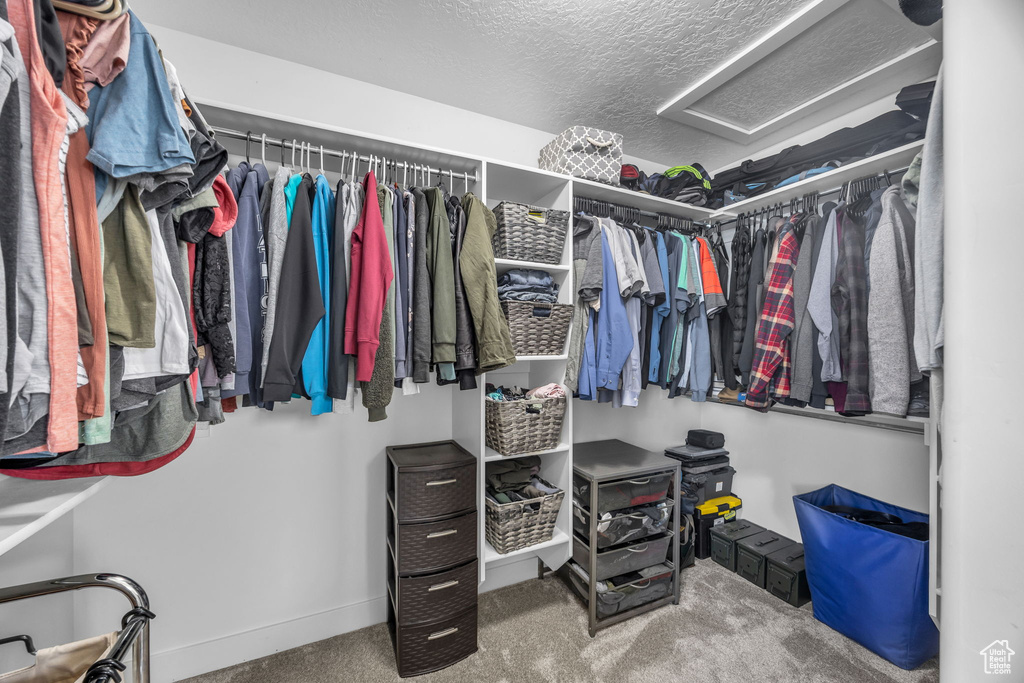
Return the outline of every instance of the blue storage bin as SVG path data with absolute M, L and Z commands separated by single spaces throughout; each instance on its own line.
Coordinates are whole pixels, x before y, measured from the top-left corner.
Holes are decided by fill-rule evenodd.
M 813 611 L 816 618 L 901 668 L 912 670 L 937 654 L 939 649 L 939 633 L 928 613 L 928 543 L 854 521 L 822 509 L 830 505 L 840 505 L 888 513 L 899 517 L 905 522 L 928 522 L 928 515 L 888 504 L 833 484 L 793 498 L 804 546 L 807 578 L 811 589 Z

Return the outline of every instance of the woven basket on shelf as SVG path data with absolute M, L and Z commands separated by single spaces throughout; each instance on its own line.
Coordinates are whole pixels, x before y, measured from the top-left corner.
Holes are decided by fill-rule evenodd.
M 569 219 L 569 212 L 557 210 L 540 208 L 512 202 L 501 202 L 493 209 L 497 222 L 497 227 L 492 242 L 495 257 L 514 260 L 556 264 L 561 263 Z
M 496 401 L 490 398 L 485 399 L 485 430 L 487 446 L 500 453 L 507 456 L 552 449 L 558 445 L 561 435 L 567 404 L 566 397 L 553 397 L 507 401 Z
M 559 492 L 527 501 L 516 501 L 504 504 L 498 503 L 486 497 L 485 537 L 488 543 L 501 555 L 550 540 L 564 495 L 564 490 Z M 552 486 L 545 481 L 540 480 L 547 485 Z
M 570 304 L 553 304 L 511 301 L 501 301 L 500 305 L 503 313 L 508 321 L 513 345 L 516 355 L 558 355 L 563 353 L 574 307 Z

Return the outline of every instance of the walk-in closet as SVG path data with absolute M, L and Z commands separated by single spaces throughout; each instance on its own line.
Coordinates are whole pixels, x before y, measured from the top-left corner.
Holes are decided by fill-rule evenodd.
M 1022 466 L 1013 349 L 1023 333 L 1015 281 L 1024 240 L 1013 219 L 1020 178 L 1024 5 L 1014 0 L 753 0 L 308 3 L 181 0 L 0 0 L 0 338 L 0 434 L 0 683 L 616 682 L 681 681 L 953 683 L 1024 680 L 1024 545 L 1013 529 Z

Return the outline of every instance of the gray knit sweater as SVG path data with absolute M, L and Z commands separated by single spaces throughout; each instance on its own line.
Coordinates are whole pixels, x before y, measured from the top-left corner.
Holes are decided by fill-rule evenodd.
M 913 264 L 914 219 L 900 197 L 900 190 L 894 186 L 887 189 L 882 197 L 882 215 L 876 231 L 872 251 L 871 287 L 868 299 L 869 384 L 872 409 L 876 412 L 903 416 L 907 412 L 910 396 L 910 384 L 921 378 L 914 352 L 914 302 L 915 292 Z

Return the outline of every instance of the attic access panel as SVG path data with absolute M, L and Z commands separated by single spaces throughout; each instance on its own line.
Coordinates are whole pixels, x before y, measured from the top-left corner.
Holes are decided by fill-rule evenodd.
M 941 59 L 941 45 L 932 35 L 938 35 L 938 25 L 926 29 L 912 24 L 899 11 L 895 0 L 816 0 L 814 0 L 658 110 L 658 115 L 742 143 L 751 143 L 809 116 L 813 119 L 803 124 L 806 129 L 889 95 L 908 85 L 935 76 Z

